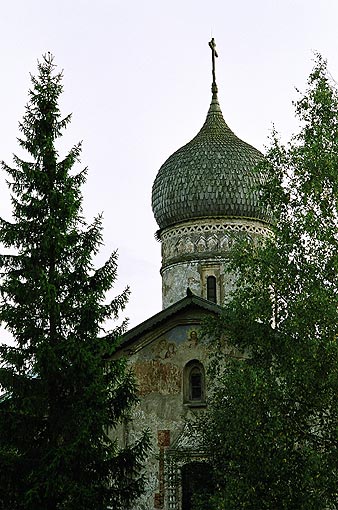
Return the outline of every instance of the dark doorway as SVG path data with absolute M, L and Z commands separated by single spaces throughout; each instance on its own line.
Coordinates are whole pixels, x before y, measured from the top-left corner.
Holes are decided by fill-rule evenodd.
M 181 470 L 182 484 L 182 510 L 194 510 L 194 504 L 193 506 L 194 499 L 200 496 L 204 499 L 212 492 L 211 466 L 205 462 L 191 462 L 184 465 Z M 209 507 L 205 506 L 206 510 Z

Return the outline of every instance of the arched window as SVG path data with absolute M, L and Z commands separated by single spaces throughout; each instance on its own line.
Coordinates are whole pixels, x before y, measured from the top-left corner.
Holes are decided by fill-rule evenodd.
M 205 403 L 205 379 L 204 368 L 202 364 L 197 360 L 190 360 L 186 365 L 184 369 L 184 402 L 193 405 L 200 405 Z
M 216 285 L 216 277 L 214 276 L 208 276 L 207 279 L 207 299 L 215 303 L 217 302 Z
M 201 401 L 202 399 L 202 373 L 200 367 L 195 366 L 190 370 L 189 379 L 189 400 L 194 401 Z

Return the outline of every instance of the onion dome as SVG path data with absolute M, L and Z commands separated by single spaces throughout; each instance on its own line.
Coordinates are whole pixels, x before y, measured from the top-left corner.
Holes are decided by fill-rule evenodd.
M 240 139 L 233 133 L 224 120 L 217 96 L 217 86 L 215 81 L 214 58 L 213 52 L 213 70 L 212 99 L 205 123 L 199 132 L 192 140 L 169 157 L 161 167 L 154 181 L 152 192 L 152 205 L 154 216 L 161 230 L 168 227 L 184 222 L 198 219 L 217 218 L 247 218 L 268 221 L 268 214 L 259 205 L 259 193 L 257 189 L 258 185 L 263 182 L 263 174 L 254 169 L 264 156 L 256 149 Z M 212 49 L 213 40 L 209 44 Z

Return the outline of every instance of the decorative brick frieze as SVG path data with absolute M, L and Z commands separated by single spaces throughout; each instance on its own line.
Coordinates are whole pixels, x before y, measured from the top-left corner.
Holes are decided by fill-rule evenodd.
M 206 280 L 208 276 L 215 276 L 217 281 L 217 304 L 224 304 L 233 288 L 233 277 L 226 267 L 230 249 L 233 243 L 239 235 L 249 237 L 254 243 L 272 235 L 270 228 L 264 222 L 243 218 L 196 220 L 163 230 L 161 234 L 162 252 L 162 265 L 161 269 L 162 283 L 162 295 L 163 309 L 185 297 L 187 287 L 195 294 L 206 298 Z
M 214 232 L 236 231 L 238 232 L 242 231 L 250 233 L 254 233 L 262 235 L 267 235 L 270 230 L 267 224 L 256 220 L 244 219 L 245 218 L 237 219 L 236 218 L 219 220 L 210 218 L 206 220 L 200 220 L 189 222 L 166 229 L 161 233 L 161 240 L 162 242 L 167 239 L 178 235 L 199 233 Z
M 211 220 L 205 221 L 187 223 L 171 228 L 164 230 L 161 235 L 162 249 L 162 268 L 173 263 L 180 261 L 196 260 L 202 258 L 217 256 L 226 256 L 235 236 L 239 234 L 244 234 L 253 238 L 271 235 L 271 232 L 266 225 L 260 222 L 241 219 L 217 220 L 209 219 Z

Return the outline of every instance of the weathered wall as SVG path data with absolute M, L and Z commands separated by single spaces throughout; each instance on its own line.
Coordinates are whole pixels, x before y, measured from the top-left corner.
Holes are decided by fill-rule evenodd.
M 210 259 L 202 259 L 195 261 L 178 262 L 170 265 L 162 270 L 162 288 L 163 308 L 166 308 L 181 299 L 185 296 L 188 288 L 196 295 L 201 297 L 207 299 L 207 280 L 208 276 L 215 276 L 217 284 L 216 290 L 217 294 L 217 304 L 223 304 L 233 288 L 235 279 L 232 273 L 226 269 L 227 265 L 226 259 L 216 258 Z
M 132 510 L 146 510 L 178 508 L 179 502 L 171 500 L 170 507 L 169 502 L 165 472 L 165 455 L 167 450 L 177 439 L 183 431 L 186 418 L 198 412 L 203 406 L 192 406 L 184 403 L 183 390 L 183 376 L 184 368 L 190 360 L 200 360 L 205 367 L 208 360 L 206 348 L 200 340 L 200 326 L 196 323 L 176 326 L 166 333 L 158 336 L 158 338 L 131 355 L 129 361 L 135 373 L 139 387 L 140 402 L 134 414 L 132 422 L 124 432 L 126 440 L 133 440 L 144 428 L 149 428 L 152 439 L 152 451 L 146 467 L 148 479 L 147 492 Z
M 206 277 L 215 275 L 217 283 L 217 303 L 223 305 L 234 285 L 234 278 L 227 268 L 227 256 L 236 235 L 241 234 L 250 236 L 255 240 L 267 235 L 269 231 L 265 225 L 259 221 L 241 218 L 223 220 L 211 219 L 188 222 L 176 227 L 166 229 L 161 233 L 162 253 L 162 266 L 161 270 L 162 280 L 162 300 L 163 308 L 167 307 L 181 299 L 186 295 L 186 290 L 188 286 L 192 292 L 201 297 L 206 298 Z

